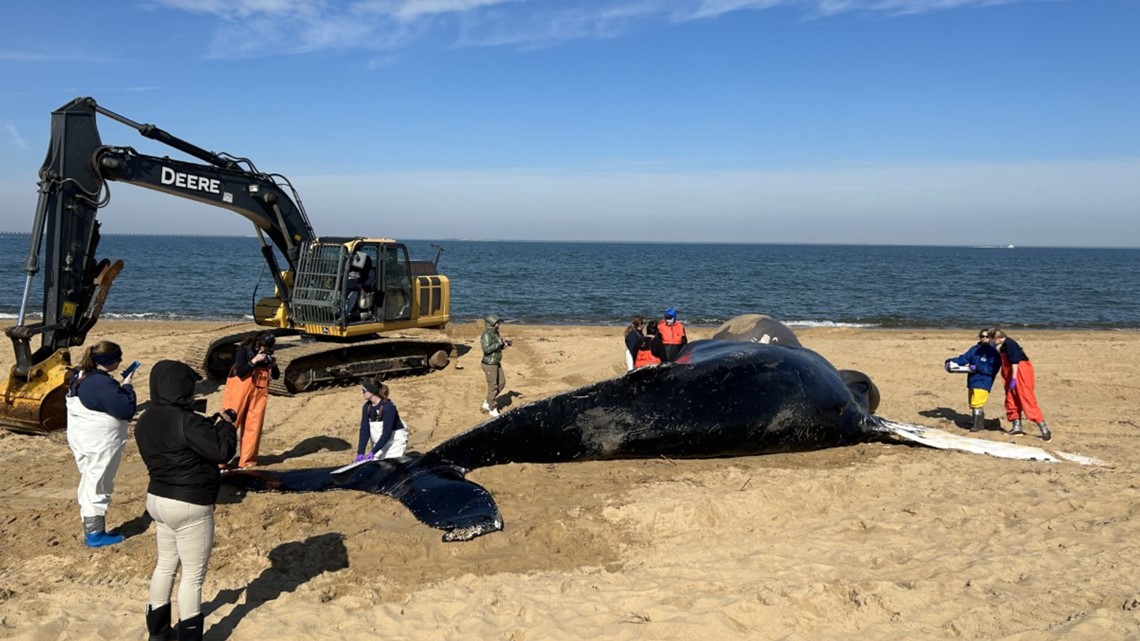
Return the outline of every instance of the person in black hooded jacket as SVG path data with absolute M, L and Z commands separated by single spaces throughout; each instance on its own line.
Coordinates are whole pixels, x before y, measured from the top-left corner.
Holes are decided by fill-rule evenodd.
M 171 640 L 171 597 L 176 571 L 182 565 L 182 577 L 178 594 L 179 616 L 177 639 L 200 641 L 202 635 L 201 590 L 213 544 L 214 530 L 214 509 L 220 485 L 220 465 L 233 458 L 237 445 L 237 433 L 230 417 L 218 415 L 211 419 L 192 411 L 195 383 L 202 378 L 187 365 L 178 361 L 164 360 L 155 364 L 150 377 L 151 407 L 144 411 L 136 423 L 135 436 L 140 454 L 148 470 L 147 511 L 156 523 L 158 558 L 151 580 L 146 620 L 150 641 Z

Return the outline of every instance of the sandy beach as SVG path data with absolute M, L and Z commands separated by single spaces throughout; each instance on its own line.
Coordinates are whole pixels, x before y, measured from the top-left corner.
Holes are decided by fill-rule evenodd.
M 469 543 L 445 543 L 394 500 L 356 492 L 240 495 L 224 488 L 217 510 L 217 537 L 203 596 L 207 639 L 257 640 L 464 639 L 754 639 L 758 640 L 889 639 L 1127 640 L 1140 638 L 1140 451 L 1139 382 L 1140 332 L 1010 331 L 1036 364 L 1039 400 L 1056 437 L 1044 445 L 1032 424 L 1017 442 L 1098 457 L 1111 466 L 1011 461 L 979 455 L 877 443 L 805 453 L 708 460 L 646 460 L 546 465 L 509 465 L 477 470 L 470 477 L 494 493 L 507 528 Z M 145 639 L 143 613 L 155 552 L 154 528 L 145 515 L 147 474 L 131 438 L 107 520 L 129 537 L 122 544 L 94 551 L 83 546 L 75 496 L 77 472 L 63 433 L 31 437 L 0 430 L 0 465 L 6 481 L 0 491 L 0 639 Z M 817 328 L 797 331 L 803 342 L 839 367 L 866 371 L 882 391 L 881 416 L 963 433 L 969 413 L 963 377 L 944 373 L 941 363 L 972 345 L 971 331 Z M 503 358 L 512 407 L 624 372 L 620 327 L 505 325 L 502 333 L 515 342 Z M 270 400 L 260 456 L 268 470 L 328 466 L 352 460 L 361 394 L 354 387 Z M 477 355 L 479 324 L 459 324 L 447 334 L 473 351 L 439 373 L 390 381 L 393 398 L 411 428 L 409 449 L 424 451 L 485 419 L 479 408 L 485 386 Z M 115 340 L 145 365 L 137 379 L 140 403 L 148 399 L 148 364 L 179 356 L 221 323 L 104 321 L 90 338 Z M 1000 392 L 991 397 L 986 416 L 1003 418 Z M 222 389 L 207 386 L 210 412 L 218 409 Z M 0 366 L 6 375 L 14 357 L 0 348 Z M 1014 437 L 990 430 L 980 437 L 1013 442 Z M 695 328 L 691 338 L 709 337 L 714 328 Z

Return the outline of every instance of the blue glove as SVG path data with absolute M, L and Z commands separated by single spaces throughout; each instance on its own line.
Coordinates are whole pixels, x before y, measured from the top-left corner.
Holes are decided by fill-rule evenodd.
M 365 453 L 363 454 L 357 454 L 354 460 L 354 463 L 357 463 L 365 461 L 369 461 L 373 458 L 371 453 Z
M 1009 389 L 1011 390 L 1015 390 L 1017 386 L 1017 379 L 1015 378 L 1010 381 L 1009 385 Z

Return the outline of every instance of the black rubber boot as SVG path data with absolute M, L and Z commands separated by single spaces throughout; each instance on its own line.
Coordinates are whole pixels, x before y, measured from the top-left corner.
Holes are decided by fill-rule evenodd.
M 157 608 L 148 605 L 146 613 L 146 623 L 149 636 L 147 641 L 171 641 L 175 638 L 174 633 L 171 627 L 171 604 L 168 603 Z
M 199 614 L 179 622 L 177 626 L 177 641 L 202 641 L 204 618 L 200 612 Z
M 972 409 L 972 424 L 970 430 L 972 432 L 979 432 L 985 429 L 984 409 Z
M 1024 431 L 1022 430 L 1021 421 L 1020 419 L 1014 419 L 1011 423 L 1011 428 L 1009 432 L 1010 435 L 1023 435 Z
M 1041 432 L 1041 436 L 1044 441 L 1049 441 L 1052 439 L 1052 435 L 1046 423 L 1043 420 L 1038 426 Z

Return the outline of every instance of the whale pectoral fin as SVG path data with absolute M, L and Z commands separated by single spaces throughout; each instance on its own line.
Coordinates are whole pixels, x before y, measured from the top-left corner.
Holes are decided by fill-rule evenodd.
M 394 498 L 406 506 L 418 520 L 429 526 L 446 531 L 441 539 L 445 542 L 465 541 L 503 529 L 503 521 L 494 499 L 485 488 L 464 478 L 462 470 L 453 464 L 429 458 L 412 462 L 402 473 L 391 475 L 376 491 Z
M 877 417 L 877 423 L 868 427 L 870 431 L 884 436 L 888 435 L 906 441 L 938 449 L 953 450 L 989 455 L 1000 458 L 1024 460 L 1034 460 L 1054 463 L 1068 460 L 1087 465 L 1109 465 L 1103 461 L 1093 458 L 1067 453 L 1059 453 L 1055 455 L 1041 448 L 963 436 L 934 428 L 910 424 L 900 423 Z

